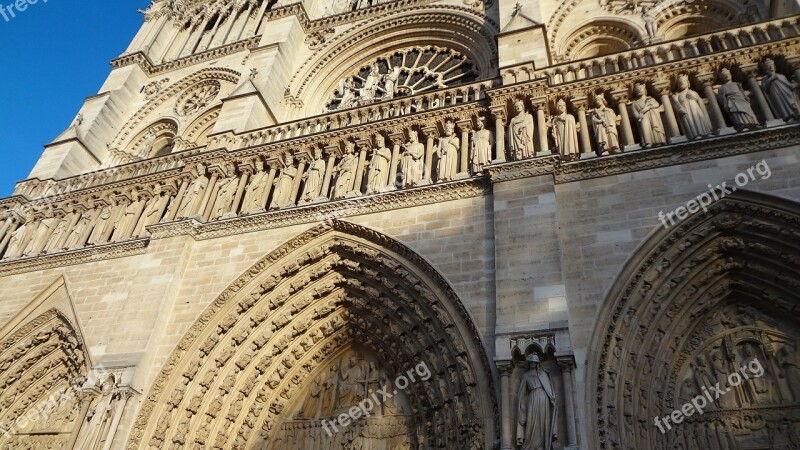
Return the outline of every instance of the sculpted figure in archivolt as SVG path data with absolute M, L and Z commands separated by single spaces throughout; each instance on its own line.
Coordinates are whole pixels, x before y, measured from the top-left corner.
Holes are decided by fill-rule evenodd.
M 557 411 L 556 398 L 548 372 L 540 367 L 540 359 L 536 353 L 532 353 L 526 358 L 531 368 L 524 374 L 519 390 L 519 404 L 517 434 L 517 443 L 521 446 L 521 450 L 552 450 L 556 429 L 556 417 Z

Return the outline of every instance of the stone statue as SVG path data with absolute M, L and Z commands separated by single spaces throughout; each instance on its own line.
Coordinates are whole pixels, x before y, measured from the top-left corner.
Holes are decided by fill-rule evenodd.
M 266 202 L 266 198 L 269 186 L 267 182 L 269 174 L 264 169 L 264 161 L 260 158 L 255 159 L 255 173 L 251 178 L 244 199 L 242 207 L 242 213 L 247 214 L 251 214 L 259 212 L 263 212 Z
M 553 450 L 553 441 L 556 437 L 556 417 L 557 411 L 556 396 L 548 373 L 540 367 L 540 361 L 537 354 L 533 353 L 526 358 L 531 368 L 524 374 L 519 390 L 519 404 L 517 434 L 517 444 L 521 446 L 519 450 Z
M 482 174 L 484 166 L 488 165 L 491 161 L 492 155 L 492 150 L 494 146 L 494 138 L 492 132 L 486 129 L 486 117 L 479 116 L 477 119 L 477 130 L 471 131 L 471 174 Z
M 206 170 L 204 164 L 197 164 L 194 174 L 195 177 L 188 187 L 180 204 L 176 217 L 179 219 L 192 217 L 202 213 L 198 210 L 202 201 L 205 190 L 209 184 L 209 180 L 206 176 Z
M 678 118 L 684 132 L 689 139 L 697 139 L 713 135 L 713 128 L 702 97 L 696 92 L 690 88 L 689 79 L 687 75 L 683 74 L 678 77 L 675 93 L 674 91 L 672 98 Z
M 157 137 L 155 132 L 153 128 L 150 128 L 144 137 L 141 150 L 138 156 L 142 159 L 145 159 L 149 157 L 151 152 L 152 151 Z
M 17 229 L 12 232 L 7 249 L 4 255 L 4 257 L 12 258 L 21 256 L 24 249 L 23 247 L 31 230 L 33 227 L 30 221 L 24 221 Z
M 339 371 L 336 365 L 332 365 L 329 370 L 329 373 L 322 385 L 321 406 L 320 414 L 323 418 L 333 414 L 339 382 Z
M 383 99 L 390 99 L 394 98 L 398 81 L 399 81 L 401 67 L 395 66 L 388 74 L 384 75 L 384 94 Z
M 439 143 L 437 153 L 439 159 L 437 167 L 437 171 L 438 181 L 450 181 L 456 178 L 458 171 L 458 155 L 460 142 L 459 138 L 455 136 L 455 124 L 449 120 L 445 125 L 445 135 L 439 139 Z
M 355 144 L 348 141 L 345 146 L 345 152 L 335 169 L 336 175 L 336 182 L 334 188 L 333 199 L 339 199 L 344 198 L 349 192 L 353 190 L 353 186 L 358 165 L 358 157 L 354 154 L 355 150 Z
M 74 249 L 82 247 L 86 244 L 85 238 L 89 230 L 96 218 L 99 211 L 96 209 L 91 209 L 84 212 L 76 224 L 71 231 L 66 240 L 64 246 L 67 249 Z
M 404 149 L 401 158 L 400 165 L 401 179 L 397 180 L 398 187 L 412 187 L 419 183 L 423 178 L 424 166 L 425 146 L 419 142 L 419 136 L 417 131 L 413 130 L 409 130 L 409 142 L 403 145 Z
M 509 125 L 509 149 L 511 156 L 514 160 L 519 160 L 529 158 L 535 156 L 535 152 L 533 140 L 534 132 L 534 123 L 533 116 L 526 111 L 524 103 L 522 99 L 517 99 L 514 104 L 516 116 L 511 119 Z
M 605 99 L 602 95 L 596 95 L 595 100 L 596 108 L 591 111 L 591 122 L 593 126 L 597 147 L 596 152 L 599 156 L 605 153 L 614 154 L 620 152 L 620 146 L 618 129 L 618 125 L 620 118 L 612 109 L 607 106 Z
M 299 414 L 299 418 L 309 419 L 313 419 L 321 417 L 320 413 L 322 406 L 322 401 L 323 387 L 325 383 L 325 374 L 320 374 L 317 378 L 313 380 L 309 388 L 305 402 Z
M 577 124 L 575 118 L 567 112 L 567 104 L 563 99 L 559 99 L 556 106 L 558 114 L 552 120 L 552 133 L 556 147 L 566 161 L 572 161 L 580 158 L 580 152 L 578 144 Z
M 90 245 L 94 245 L 104 243 L 103 237 L 107 226 L 113 212 L 113 207 L 114 205 L 113 200 L 109 200 L 109 203 L 106 203 L 101 206 L 95 205 L 95 209 L 98 211 L 95 219 L 95 223 L 87 243 Z
M 644 21 L 647 34 L 650 41 L 651 42 L 657 39 L 657 22 L 650 12 L 650 8 L 647 6 L 642 7 L 642 17 Z
M 360 102 L 363 104 L 372 103 L 376 99 L 380 81 L 382 79 L 377 63 L 371 66 L 370 71 L 366 79 L 363 87 L 359 90 Z
M 155 194 L 146 204 L 139 224 L 137 227 L 137 233 L 142 233 L 146 231 L 146 227 L 160 222 L 167 203 L 169 202 L 170 197 L 165 190 L 158 186 L 155 190 Z
M 718 98 L 723 109 L 728 115 L 738 131 L 757 128 L 759 124 L 758 118 L 752 108 L 749 98 L 739 83 L 733 82 L 730 70 L 726 68 L 722 68 L 719 73 L 719 79 L 721 83 L 718 94 Z
M 116 390 L 116 385 L 113 376 L 109 376 L 100 387 L 100 398 L 91 408 L 88 412 L 86 418 L 87 423 L 77 442 L 76 448 L 91 450 L 99 450 L 105 448 L 111 442 L 106 442 L 110 432 L 117 431 L 110 429 L 111 423 L 114 417 L 114 413 L 119 401 L 119 396 Z
M 286 207 L 294 204 L 294 199 L 291 198 L 293 193 L 294 181 L 297 174 L 297 169 L 294 165 L 294 159 L 291 153 L 286 153 L 284 157 L 284 167 L 278 177 L 273 183 L 275 187 L 273 193 L 273 197 L 270 205 L 270 209 L 277 209 Z
M 302 197 L 302 201 L 307 203 L 317 200 L 321 197 L 321 191 L 324 179 L 326 168 L 326 163 L 322 156 L 322 150 L 319 148 L 315 148 L 314 152 L 315 158 L 309 166 L 308 170 L 303 177 L 305 181 Z
M 638 83 L 633 87 L 634 100 L 631 104 L 631 108 L 639 133 L 642 147 L 647 148 L 653 146 L 666 144 L 667 140 L 665 130 L 660 113 L 663 111 L 663 106 L 659 104 L 656 99 L 647 95 L 646 85 Z
M 68 228 L 74 214 L 68 214 L 59 221 L 53 231 L 44 249 L 45 253 L 51 253 L 60 251 L 64 249 L 63 242 L 68 232 Z
M 228 215 L 237 192 L 239 183 L 239 179 L 236 175 L 233 164 L 228 164 L 225 168 L 225 178 L 219 181 L 219 186 L 210 219 L 216 219 L 221 218 Z
M 392 151 L 385 146 L 385 138 L 379 134 L 376 137 L 376 148 L 373 153 L 369 167 L 367 185 L 367 194 L 373 194 L 382 192 L 387 185 L 389 173 L 389 168 L 392 156 Z
M 776 72 L 775 61 L 769 58 L 763 61 L 762 66 L 764 72 L 764 76 L 762 80 L 762 86 L 773 110 L 778 117 L 787 121 L 800 119 L 800 107 L 794 85 L 782 74 Z
M 364 399 L 366 392 L 365 382 L 367 374 L 362 362 L 356 356 L 351 356 L 349 360 L 346 368 L 342 370 L 339 388 L 338 402 L 336 410 L 346 411 L 357 404 Z
M 124 210 L 119 220 L 118 225 L 113 235 L 112 240 L 117 241 L 123 240 L 131 237 L 133 233 L 144 208 L 144 202 L 137 190 L 131 190 L 131 201 Z
M 356 92 L 353 85 L 353 80 L 350 78 L 345 79 L 340 88 L 342 93 L 342 97 L 340 101 L 339 109 L 347 109 L 353 107 L 355 104 L 356 99 L 355 92 Z

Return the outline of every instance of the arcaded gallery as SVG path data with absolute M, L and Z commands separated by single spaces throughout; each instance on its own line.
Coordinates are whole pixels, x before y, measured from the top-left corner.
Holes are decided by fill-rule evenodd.
M 800 450 L 800 2 L 784 0 L 153 0 L 127 50 L 111 61 L 111 73 L 42 153 L 26 180 L 2 180 L 15 190 L 0 207 L 0 449 L 152 450 Z

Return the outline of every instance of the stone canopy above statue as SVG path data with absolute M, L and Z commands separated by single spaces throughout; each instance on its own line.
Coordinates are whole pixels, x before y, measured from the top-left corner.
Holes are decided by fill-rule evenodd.
M 437 47 L 412 47 L 393 52 L 378 58 L 373 62 L 361 67 L 356 74 L 342 79 L 327 106 L 328 111 L 340 110 L 371 104 L 376 102 L 454 86 L 475 81 L 478 74 L 477 68 L 471 60 L 461 53 L 449 49 Z

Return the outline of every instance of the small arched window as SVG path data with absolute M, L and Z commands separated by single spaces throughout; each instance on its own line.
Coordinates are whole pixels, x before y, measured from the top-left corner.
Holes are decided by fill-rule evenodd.
M 172 153 L 175 147 L 175 141 L 177 134 L 177 125 L 174 121 L 166 119 L 155 123 L 144 130 L 133 140 L 133 144 L 128 152 L 140 160 L 156 157 L 164 156 Z

